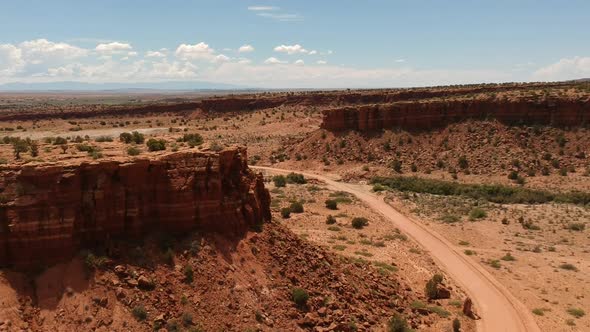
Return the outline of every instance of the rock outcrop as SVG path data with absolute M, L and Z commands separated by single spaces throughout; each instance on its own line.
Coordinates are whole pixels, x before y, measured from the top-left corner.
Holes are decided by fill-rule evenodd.
M 312 91 L 295 93 L 291 92 L 283 92 L 256 94 L 227 95 L 198 99 L 183 99 L 152 101 L 147 104 L 143 103 L 135 105 L 121 105 L 115 106 L 103 104 L 77 106 L 73 105 L 47 105 L 19 108 L 13 105 L 0 105 L 0 121 L 14 121 L 43 120 L 60 118 L 65 119 L 74 119 L 119 116 L 125 115 L 134 116 L 141 116 L 168 113 L 172 114 L 185 115 L 198 110 L 208 113 L 216 113 L 261 110 L 282 106 L 302 106 L 325 107 L 349 105 L 382 104 L 403 101 L 457 96 L 481 93 L 495 93 L 505 91 L 520 91 L 542 87 L 546 88 L 571 86 L 571 83 L 559 83 L 491 84 L 400 89 L 392 89 L 344 91 Z
M 22 267 L 51 264 L 70 257 L 82 247 L 91 247 L 117 237 L 136 238 L 146 232 L 159 229 L 171 232 L 185 232 L 195 228 L 235 236 L 245 232 L 251 227 L 270 219 L 270 196 L 264 185 L 262 176 L 254 173 L 247 167 L 246 149 L 232 148 L 217 153 L 209 152 L 179 152 L 166 155 L 157 160 L 139 159 L 130 162 L 102 161 L 70 166 L 56 165 L 25 166 L 21 168 L 14 166 L 0 167 L 0 266 L 11 265 Z
M 426 130 L 470 119 L 490 120 L 494 119 L 507 124 L 539 124 L 559 126 L 578 126 L 590 123 L 590 100 L 553 99 L 549 98 L 538 100 L 525 99 L 513 100 L 497 100 L 489 97 L 488 99 L 424 100 L 342 107 L 325 110 L 323 114 L 322 128 L 335 132 L 349 130 L 368 132 L 398 128 L 406 130 Z

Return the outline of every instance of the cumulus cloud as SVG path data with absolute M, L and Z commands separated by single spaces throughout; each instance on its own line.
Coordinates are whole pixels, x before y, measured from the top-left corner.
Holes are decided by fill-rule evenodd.
M 230 58 L 226 56 L 223 54 L 219 54 L 213 58 L 213 62 L 216 63 L 221 63 L 225 62 L 230 61 Z
M 0 44 L 0 76 L 11 76 L 20 71 L 24 67 L 25 62 L 22 58 L 22 51 L 14 45 L 10 44 Z
M 178 58 L 186 60 L 188 59 L 195 60 L 210 60 L 214 58 L 214 50 L 207 44 L 203 42 L 193 45 L 187 44 L 183 44 L 179 45 L 175 52 L 175 54 Z
M 299 44 L 294 44 L 296 45 L 280 45 L 275 47 L 273 51 L 284 53 L 286 53 L 290 55 L 295 54 L 311 54 L 309 55 L 317 54 L 317 51 L 314 50 L 310 51 L 304 48 Z
M 145 56 L 151 58 L 159 58 L 166 57 L 166 54 L 164 52 L 158 51 L 148 51 Z
M 572 58 L 563 58 L 558 61 L 557 62 L 541 68 L 537 70 L 533 73 L 533 78 L 537 80 L 546 81 L 568 80 L 571 79 L 586 78 L 590 77 L 590 57 L 584 57 L 576 56 Z
M 170 50 L 154 48 L 150 51 L 138 53 L 120 42 L 109 42 L 100 47 L 85 49 L 67 43 L 38 39 L 15 44 L 0 44 L 0 83 L 11 82 L 71 81 L 90 82 L 149 82 L 181 80 L 197 80 L 265 88 L 276 87 L 292 88 L 305 87 L 322 88 L 369 87 L 394 87 L 530 80 L 533 75 L 533 68 L 526 71 L 502 70 L 427 70 L 405 66 L 370 69 L 328 64 L 325 57 L 305 62 L 303 55 L 313 53 L 298 44 L 277 46 L 279 54 L 293 55 L 292 61 L 270 56 L 260 64 L 243 57 L 232 58 L 217 52 L 204 42 L 193 44 L 181 44 L 175 49 Z M 577 57 L 564 59 L 534 72 L 536 79 L 551 77 L 555 79 L 567 79 L 590 75 L 590 58 Z
M 239 53 L 246 53 L 254 51 L 254 47 L 248 44 L 241 46 L 238 50 Z
M 132 46 L 131 45 L 127 43 L 116 42 L 113 42 L 109 43 L 102 43 L 97 45 L 95 49 L 98 52 L 106 55 L 121 54 L 132 50 Z
M 248 6 L 247 9 L 251 11 L 272 11 L 280 9 L 278 8 L 280 7 L 270 6 Z
M 287 62 L 283 61 L 282 61 L 274 57 L 269 57 L 263 62 L 266 64 L 284 64 Z
M 53 42 L 46 39 L 37 39 L 20 43 L 18 46 L 22 54 L 22 59 L 26 62 L 30 64 L 36 65 L 44 63 L 51 63 L 67 61 L 85 56 L 88 54 L 88 50 L 65 43 L 61 42 Z

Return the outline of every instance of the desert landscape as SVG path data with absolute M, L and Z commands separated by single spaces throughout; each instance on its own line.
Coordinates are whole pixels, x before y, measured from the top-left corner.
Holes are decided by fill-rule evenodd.
M 545 84 L 494 84 L 384 90 L 277 92 L 209 95 L 170 95 L 3 94 L 0 99 L 0 154 L 2 178 L 0 216 L 0 330 L 9 331 L 142 331 L 146 330 L 189 331 L 265 331 L 288 330 L 331 331 L 492 331 L 506 327 L 513 331 L 583 331 L 590 328 L 586 311 L 590 304 L 589 253 L 590 155 L 590 84 L 581 81 Z

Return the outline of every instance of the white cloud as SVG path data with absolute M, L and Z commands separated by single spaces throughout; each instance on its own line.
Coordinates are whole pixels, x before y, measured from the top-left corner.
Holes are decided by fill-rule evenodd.
M 159 58 L 166 57 L 166 54 L 164 52 L 158 51 L 148 51 L 145 56 L 147 57 L 154 58 Z
M 25 64 L 25 62 L 22 58 L 22 51 L 14 45 L 10 44 L 0 44 L 0 76 L 11 76 L 21 70 Z
M 186 60 L 186 59 L 197 60 L 201 59 L 202 60 L 210 60 L 214 58 L 214 50 L 207 44 L 203 42 L 193 45 L 187 44 L 183 44 L 179 45 L 175 52 L 175 54 L 178 58 Z
M 323 60 L 319 60 L 315 63 L 319 65 L 323 65 L 327 64 L 327 61 Z
M 394 60 L 396 63 L 403 63 L 407 60 L 403 59 L 398 59 Z
M 230 61 L 230 58 L 222 54 L 218 54 L 220 55 L 215 56 L 212 61 L 215 63 L 221 63 L 225 62 Z
M 112 42 L 110 43 L 102 43 L 97 45 L 95 49 L 98 52 L 107 55 L 119 54 L 127 52 L 132 50 L 132 46 L 131 45 L 127 43 L 116 42 Z
M 282 61 L 274 57 L 269 57 L 263 62 L 266 64 L 284 64 L 287 62 L 283 61 Z
M 280 9 L 278 8 L 280 7 L 270 6 L 250 6 L 246 8 L 251 11 L 272 11 Z
M 248 44 L 241 46 L 238 50 L 239 53 L 246 53 L 254 51 L 254 47 Z
M 318 52 L 314 51 L 309 51 L 304 48 L 299 44 L 294 44 L 296 45 L 284 45 L 276 46 L 273 51 L 284 53 L 286 53 L 290 55 L 295 54 L 311 54 L 311 52 L 315 52 L 312 54 L 315 54 Z
M 387 68 L 360 69 L 343 65 L 330 65 L 323 59 L 319 62 L 309 61 L 305 64 L 303 55 L 312 53 L 299 45 L 281 45 L 282 54 L 297 54 L 288 62 L 271 56 L 262 63 L 254 63 L 243 57 L 232 58 L 216 52 L 205 43 L 179 45 L 175 51 L 155 48 L 153 52 L 177 56 L 163 57 L 147 57 L 148 53 L 137 54 L 131 49 L 125 49 L 116 55 L 78 47 L 69 44 L 44 40 L 35 40 L 16 44 L 0 44 L 0 83 L 20 81 L 25 82 L 72 81 L 89 82 L 149 82 L 181 80 L 197 80 L 267 88 L 271 87 L 294 88 L 302 87 L 317 88 L 355 88 L 421 86 L 486 82 L 525 81 L 532 77 L 532 69 L 518 72 L 509 68 L 505 70 L 425 70 L 408 66 L 398 66 Z M 540 69 L 534 74 L 538 77 L 559 76 L 590 76 L 590 58 L 575 57 L 561 60 L 555 64 Z M 109 50 L 116 50 L 122 47 L 113 47 Z
M 303 17 L 298 14 L 283 13 L 265 12 L 260 12 L 256 14 L 256 15 L 267 18 L 269 18 L 276 21 L 283 22 L 296 22 L 303 21 Z
M 38 39 L 23 42 L 18 45 L 18 47 L 21 51 L 25 61 L 32 64 L 40 64 L 46 62 L 69 60 L 85 56 L 88 54 L 88 50 L 65 43 L 59 42 L 58 43 L 49 41 L 45 39 Z
M 314 55 L 318 53 L 316 50 L 311 50 L 308 54 L 310 55 Z
M 584 57 L 576 56 L 572 58 L 562 58 L 557 62 L 537 70 L 533 73 L 533 77 L 535 80 L 550 81 L 567 80 L 571 79 L 586 78 L 590 77 L 590 57 Z

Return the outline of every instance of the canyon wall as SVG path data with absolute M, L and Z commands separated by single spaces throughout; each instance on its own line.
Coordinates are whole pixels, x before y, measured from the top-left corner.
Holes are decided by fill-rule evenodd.
M 0 105 L 0 121 L 22 121 L 56 119 L 74 119 L 119 116 L 127 115 L 132 116 L 157 115 L 165 113 L 183 115 L 199 110 L 209 113 L 216 113 L 261 110 L 282 106 L 315 106 L 319 107 L 386 103 L 433 98 L 450 97 L 462 95 L 508 91 L 516 91 L 542 87 L 544 88 L 563 87 L 566 83 L 530 83 L 528 84 L 506 84 L 498 85 L 494 84 L 484 85 L 396 89 L 352 90 L 289 92 L 265 93 L 254 94 L 230 95 L 198 99 L 167 102 L 157 101 L 150 104 L 113 106 L 100 104 L 90 105 L 77 105 L 57 106 L 45 105 L 14 109 L 5 105 Z
M 217 153 L 209 152 L 179 152 L 166 155 L 157 160 L 137 159 L 131 162 L 103 161 L 70 166 L 49 165 L 16 167 L 8 166 L 0 168 L 0 266 L 9 265 L 24 267 L 53 264 L 71 256 L 82 247 L 91 247 L 117 237 L 136 238 L 149 231 L 185 232 L 197 228 L 204 231 L 220 232 L 229 236 L 238 236 L 253 226 L 270 219 L 270 196 L 264 185 L 262 176 L 254 174 L 247 166 L 246 149 L 232 148 Z
M 492 98 L 475 100 L 458 99 L 454 100 L 442 100 L 408 101 L 392 103 L 341 107 L 325 110 L 323 114 L 322 128 L 335 132 L 349 130 L 368 132 L 398 128 L 406 130 L 425 130 L 470 119 L 494 119 L 507 124 L 539 124 L 559 126 L 577 126 L 590 124 L 590 100 L 547 99 L 539 100 L 496 100 Z

